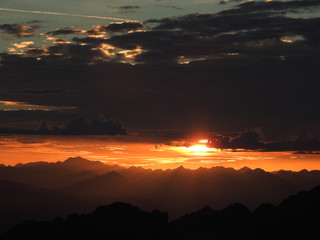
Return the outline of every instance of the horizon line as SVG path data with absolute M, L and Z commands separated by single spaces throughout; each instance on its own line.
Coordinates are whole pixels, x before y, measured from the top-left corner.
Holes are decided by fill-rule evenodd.
M 244 169 L 248 169 L 250 171 L 263 170 L 264 172 L 271 173 L 275 173 L 281 171 L 288 171 L 297 173 L 303 171 L 311 172 L 312 171 L 320 171 L 319 169 L 314 169 L 310 170 L 305 168 L 298 170 L 281 169 L 275 170 L 267 170 L 260 167 L 253 168 L 248 166 L 244 166 L 240 168 L 230 167 L 220 165 L 208 167 L 205 167 L 201 166 L 197 168 L 192 169 L 185 166 L 183 164 L 177 167 L 164 169 L 162 168 L 148 168 L 144 166 L 134 165 L 126 166 L 119 164 L 113 164 L 113 165 L 105 163 L 104 161 L 98 160 L 92 160 L 79 156 L 75 156 L 77 157 L 70 157 L 64 160 L 60 160 L 51 162 L 43 161 L 32 161 L 23 163 L 21 162 L 17 163 L 13 165 L 7 165 L 0 162 L 0 165 L 2 165 L 5 167 L 15 167 L 19 165 L 34 164 L 39 163 L 43 164 L 52 163 L 63 163 L 69 160 L 78 159 L 82 159 L 91 162 L 99 162 L 105 165 L 110 166 L 115 166 L 126 169 L 133 168 L 131 167 L 141 168 L 145 170 L 150 170 L 154 171 L 159 170 L 166 171 L 170 171 L 183 168 L 183 169 L 192 171 L 196 171 L 200 169 L 205 169 L 209 170 L 215 168 L 233 169 L 235 171 L 240 171 Z

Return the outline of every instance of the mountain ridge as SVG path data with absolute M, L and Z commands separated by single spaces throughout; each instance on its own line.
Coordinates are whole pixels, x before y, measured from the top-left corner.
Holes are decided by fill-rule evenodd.
M 59 192 L 80 200 L 79 212 L 95 206 L 109 204 L 115 201 L 129 202 L 144 210 L 158 209 L 169 212 L 170 220 L 180 217 L 187 212 L 195 211 L 206 205 L 215 209 L 222 209 L 235 202 L 241 202 L 251 210 L 256 208 L 263 203 L 278 204 L 285 198 L 302 190 L 308 190 L 320 184 L 320 171 L 301 171 L 297 172 L 287 171 L 268 172 L 260 169 L 243 168 L 238 170 L 223 167 L 201 168 L 194 170 L 183 168 L 164 170 L 154 170 L 137 167 L 126 168 L 117 166 L 112 166 L 80 158 L 70 158 L 65 166 L 62 162 L 52 163 L 30 164 L 25 167 L 17 166 L 0 167 L 0 179 L 25 184 L 44 189 L 48 192 L 54 194 Z M 19 206 L 22 210 L 20 215 L 25 218 L 37 216 L 38 212 L 45 212 L 35 206 L 34 212 L 24 216 L 28 209 L 21 201 L 18 205 L 13 204 L 15 200 L 12 194 L 5 211 L 14 213 Z M 41 197 L 46 200 L 46 207 L 54 203 L 51 199 Z M 0 209 L 4 199 L 0 197 Z M 5 221 L 4 217 L 0 215 L 0 221 Z M 87 169 L 88 164 L 92 169 Z M 17 194 L 22 190 L 17 189 Z M 2 188 L 0 192 L 6 192 Z M 25 195 L 32 194 L 32 191 Z
M 317 226 L 318 220 L 320 216 L 320 185 L 308 191 L 302 191 L 283 200 L 279 205 L 275 206 L 268 204 L 264 204 L 252 211 L 240 203 L 235 203 L 221 210 L 214 210 L 207 206 L 172 221 L 168 221 L 168 214 L 159 210 L 147 211 L 143 211 L 131 204 L 118 202 L 105 206 L 99 206 L 93 212 L 86 214 L 72 214 L 65 218 L 56 218 L 52 220 L 44 222 L 38 221 L 29 221 L 15 226 L 0 237 L 4 240 L 19 240 L 31 237 L 36 240 L 41 239 L 45 236 L 47 240 L 60 239 L 68 239 L 72 240 L 85 239 L 102 239 L 106 238 L 117 239 L 131 238 L 136 239 L 174 240 L 191 239 L 245 239 L 250 240 L 259 239 L 263 240 L 272 239 L 278 240 L 289 239 L 305 239 L 303 240 L 319 239 L 320 235 Z

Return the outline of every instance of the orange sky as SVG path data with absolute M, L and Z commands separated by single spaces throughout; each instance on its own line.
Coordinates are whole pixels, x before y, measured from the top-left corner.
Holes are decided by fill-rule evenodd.
M 320 169 L 320 156 L 317 154 L 294 154 L 291 152 L 243 152 L 221 151 L 214 149 L 205 149 L 205 145 L 199 143 L 195 146 L 187 147 L 162 144 L 159 140 L 147 138 L 143 138 L 131 136 L 118 136 L 114 137 L 98 136 L 77 137 L 73 136 L 49 136 L 45 137 L 41 136 L 2 136 L 0 139 L 0 155 L 1 163 L 7 165 L 14 165 L 18 163 L 23 163 L 39 161 L 45 161 L 50 162 L 63 161 L 70 157 L 80 156 L 87 159 L 101 161 L 113 165 L 119 165 L 127 167 L 132 165 L 155 169 L 158 168 L 165 169 L 178 167 L 182 165 L 186 168 L 195 169 L 201 167 L 223 166 L 238 169 L 246 166 L 252 168 L 261 168 L 268 171 L 280 170 L 281 169 L 298 171 L 304 169 L 311 170 Z

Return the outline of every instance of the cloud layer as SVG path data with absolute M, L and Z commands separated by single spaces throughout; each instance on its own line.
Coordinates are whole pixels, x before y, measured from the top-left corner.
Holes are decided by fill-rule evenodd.
M 0 100 L 27 102 L 38 105 L 76 106 L 82 114 L 103 113 L 122 119 L 128 125 L 135 128 L 212 128 L 223 131 L 235 131 L 262 126 L 269 128 L 276 134 L 285 132 L 281 125 L 285 123 L 288 129 L 297 129 L 295 134 L 307 125 L 312 130 L 320 132 L 317 122 L 320 118 L 317 110 L 319 103 L 318 60 L 320 56 L 320 46 L 319 17 L 312 17 L 319 9 L 320 2 L 315 0 L 299 1 L 247 2 L 217 13 L 198 13 L 163 19 L 154 19 L 144 22 L 126 22 L 92 26 L 89 30 L 71 25 L 38 35 L 46 44 L 19 42 L 13 44 L 9 52 L 1 54 L 1 65 L 3 79 L 11 79 L 3 83 L 4 94 Z M 61 89 L 64 91 L 47 94 L 20 94 L 26 90 L 39 89 Z M 19 31 L 3 27 L 3 31 L 20 38 Z

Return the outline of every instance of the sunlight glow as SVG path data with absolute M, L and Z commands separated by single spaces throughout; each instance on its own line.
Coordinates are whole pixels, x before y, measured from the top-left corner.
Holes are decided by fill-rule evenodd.
M 27 48 L 33 45 L 35 43 L 32 41 L 23 41 L 25 42 L 17 43 L 12 43 L 13 46 L 18 49 L 25 48 Z
M 122 55 L 124 59 L 128 59 L 130 60 L 135 59 L 135 57 L 139 55 L 145 51 L 140 47 L 137 48 L 132 50 L 124 50 L 119 52 L 119 54 L 121 54 Z
M 219 149 L 207 147 L 206 144 L 196 144 L 188 147 L 183 147 L 179 148 L 186 154 L 197 155 L 209 155 L 211 154 L 219 151 Z M 208 140 L 199 140 L 199 143 L 208 143 Z
M 0 101 L 0 111 L 22 111 L 20 110 L 29 111 L 50 111 L 69 110 L 76 109 L 76 107 L 72 106 L 45 106 L 32 104 L 25 102 L 4 101 Z
M 0 138 L 0 155 L 1 163 L 12 166 L 20 162 L 27 163 L 29 159 L 36 162 L 42 161 L 51 162 L 64 161 L 71 156 L 80 156 L 88 160 L 101 161 L 106 164 L 127 167 L 133 166 L 144 167 L 150 169 L 172 169 L 182 166 L 189 169 L 196 169 L 200 167 L 204 167 L 209 168 L 218 166 L 229 167 L 240 169 L 246 166 L 252 169 L 261 168 L 267 171 L 276 171 L 283 169 L 298 171 L 305 169 L 310 170 L 319 169 L 319 155 L 317 151 L 315 154 L 296 154 L 293 152 L 271 152 L 247 151 L 244 149 L 227 149 L 221 150 L 208 147 L 204 144 L 198 144 L 199 139 L 194 141 L 194 145 L 181 145 L 175 144 L 171 145 L 159 144 L 155 145 L 149 138 L 144 138 L 142 142 L 140 137 L 130 136 L 54 136 L 34 135 L 30 136 L 24 135 L 2 135 Z

